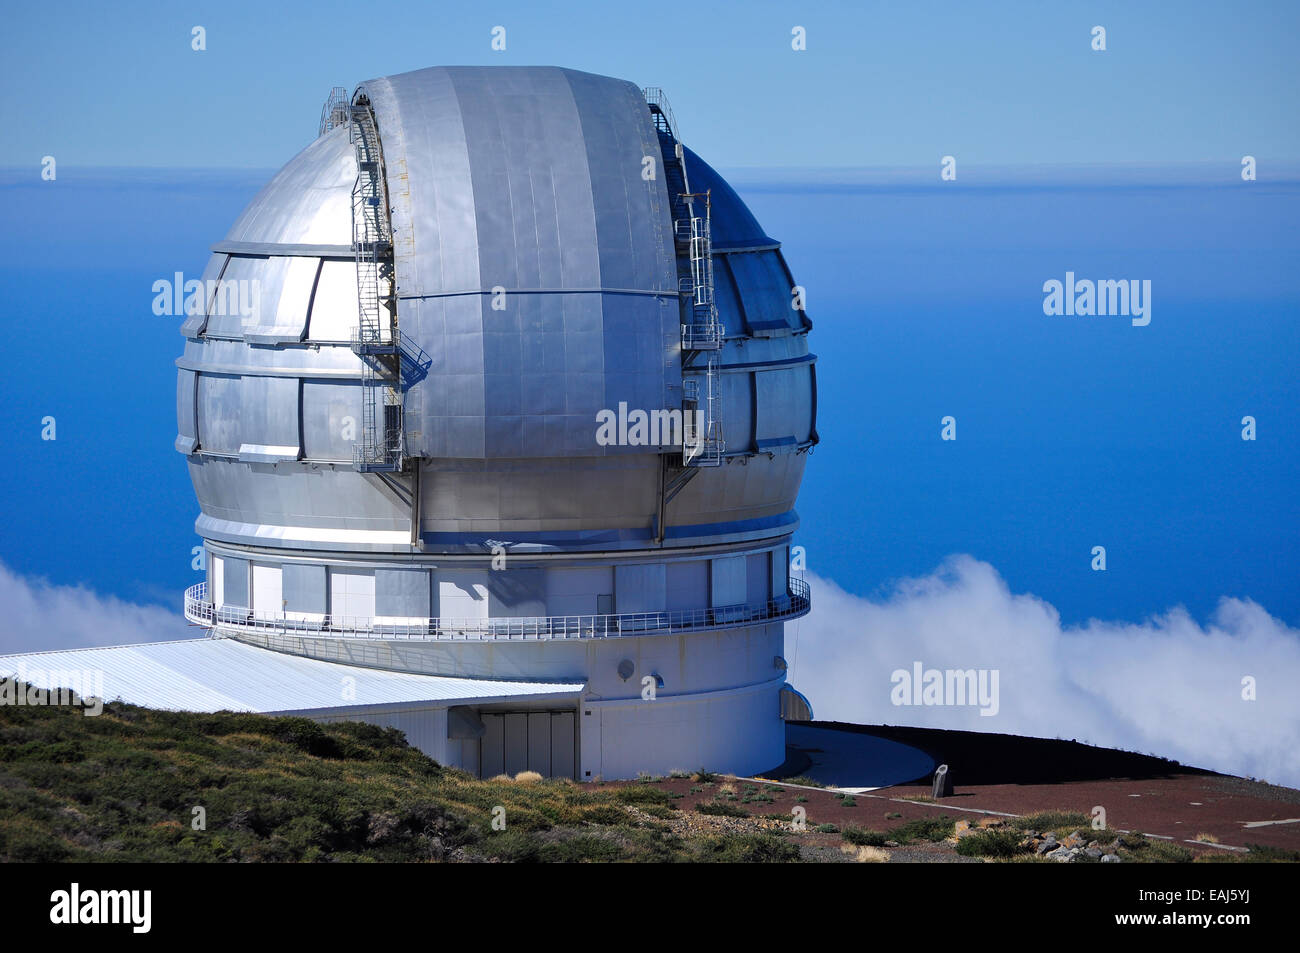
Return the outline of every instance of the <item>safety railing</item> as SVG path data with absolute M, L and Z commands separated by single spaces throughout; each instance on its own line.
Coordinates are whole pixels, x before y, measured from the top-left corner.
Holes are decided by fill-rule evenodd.
M 404 449 L 401 357 L 395 319 L 396 307 L 392 292 L 392 246 L 386 186 L 376 120 L 368 102 L 361 99 L 351 107 L 350 139 L 355 148 L 357 171 L 352 193 L 352 243 L 357 276 L 359 323 L 352 336 L 352 349 L 362 360 L 362 437 L 354 446 L 354 466 L 361 471 L 396 471 L 402 468 Z
M 810 612 L 810 589 L 805 581 L 790 577 L 788 595 L 764 603 L 659 612 L 514 618 L 430 619 L 388 623 L 371 617 L 336 616 L 331 614 L 283 613 L 261 613 L 239 607 L 215 606 L 207 599 L 207 583 L 200 583 L 185 591 L 184 612 L 190 622 L 228 632 L 255 632 L 325 638 L 430 641 L 544 641 L 675 634 L 719 629 L 800 617 Z
M 347 87 L 332 87 L 330 93 L 322 108 L 320 118 L 318 136 L 323 136 L 334 128 L 350 121 L 350 99 Z
M 657 129 L 666 131 L 675 139 L 677 138 L 676 123 L 672 109 L 662 88 L 658 87 L 647 87 L 643 89 L 643 94 L 652 115 Z

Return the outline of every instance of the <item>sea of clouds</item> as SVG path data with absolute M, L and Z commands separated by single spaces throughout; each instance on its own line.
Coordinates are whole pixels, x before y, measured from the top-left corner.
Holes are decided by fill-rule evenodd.
M 1224 597 L 1204 625 L 1179 607 L 1138 623 L 1095 621 L 1064 628 L 1055 607 L 1034 595 L 1013 593 L 993 566 L 968 556 L 953 556 L 930 575 L 898 581 L 880 598 L 864 598 L 846 592 L 832 581 L 809 574 L 814 607 L 809 616 L 787 627 L 786 644 L 790 683 L 810 699 L 817 719 L 956 729 L 1067 739 L 1175 759 L 1187 764 L 1300 788 L 1300 630 L 1288 627 L 1253 601 Z M 998 670 L 999 698 L 997 715 L 982 716 L 978 706 L 894 705 L 894 672 L 911 669 L 918 660 L 927 669 Z M 1243 698 L 1245 678 L 1254 679 L 1255 701 Z
M 21 576 L 0 562 L 0 655 L 14 653 L 194 638 L 202 635 L 201 630 L 190 628 L 181 614 L 157 606 L 146 606 L 123 601 L 113 596 L 103 596 L 81 586 L 54 585 L 43 579 Z

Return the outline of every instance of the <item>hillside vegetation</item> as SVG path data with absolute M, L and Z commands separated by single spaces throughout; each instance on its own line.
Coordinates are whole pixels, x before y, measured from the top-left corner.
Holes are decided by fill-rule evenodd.
M 780 833 L 741 833 L 682 838 L 653 818 L 670 812 L 672 795 L 649 785 L 594 789 L 563 780 L 481 780 L 439 765 L 408 745 L 399 732 L 358 723 L 323 725 L 304 718 L 161 712 L 113 702 L 97 717 L 86 717 L 76 708 L 0 707 L 0 861 L 270 861 L 786 861 L 799 859 L 799 849 Z

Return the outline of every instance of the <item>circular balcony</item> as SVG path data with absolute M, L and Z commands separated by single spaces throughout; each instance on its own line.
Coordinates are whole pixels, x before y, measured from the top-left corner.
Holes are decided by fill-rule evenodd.
M 207 583 L 199 583 L 185 592 L 184 614 L 190 622 L 225 633 L 251 632 L 321 638 L 455 642 L 470 641 L 541 641 L 667 635 L 717 630 L 803 617 L 810 611 L 810 588 L 804 580 L 790 578 L 787 596 L 758 604 L 646 613 L 541 617 L 460 619 L 438 618 L 392 622 L 363 617 L 346 617 L 296 612 L 268 614 L 230 606 L 215 607 L 207 598 Z

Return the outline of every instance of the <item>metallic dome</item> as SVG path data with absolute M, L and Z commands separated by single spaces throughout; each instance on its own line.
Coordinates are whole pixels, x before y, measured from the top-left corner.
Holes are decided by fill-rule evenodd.
M 602 409 L 673 407 L 682 401 L 677 269 L 667 177 L 642 178 L 643 158 L 661 147 L 644 97 L 631 83 L 558 68 L 436 68 L 365 82 L 383 143 L 392 213 L 398 322 L 419 362 L 405 394 L 406 453 L 437 474 L 422 529 L 427 545 L 453 547 L 502 536 L 547 545 L 639 546 L 656 535 L 660 448 L 598 445 L 595 418 Z M 201 506 L 200 534 L 235 542 L 386 549 L 410 519 L 372 480 L 352 471 L 348 421 L 361 418 L 360 360 L 348 346 L 359 317 L 351 241 L 351 191 L 358 167 L 345 125 L 315 140 L 272 179 L 215 248 L 204 278 L 259 283 L 259 313 L 196 315 L 187 320 L 178 391 L 179 448 L 188 454 Z M 717 369 L 727 465 L 698 475 L 667 507 L 666 541 L 790 531 L 804 456 L 815 440 L 813 357 L 807 352 L 808 319 L 790 305 L 792 281 L 780 252 L 726 182 L 688 149 L 684 159 L 692 188 L 711 191 L 717 311 L 726 334 Z M 506 308 L 493 310 L 493 289 L 504 289 Z
M 584 679 L 589 696 L 610 700 L 640 689 L 611 677 L 603 661 L 630 649 L 467 645 L 450 654 L 438 644 L 471 631 L 480 643 L 496 639 L 496 620 L 542 620 L 520 630 L 546 640 L 568 639 L 572 616 L 605 620 L 582 625 L 582 637 L 646 632 L 638 659 L 680 641 L 675 657 L 657 663 L 692 703 L 743 687 L 745 701 L 709 702 L 727 737 L 751 736 L 727 766 L 754 765 L 781 747 L 773 700 L 783 684 L 781 619 L 808 611 L 803 589 L 788 577 L 788 548 L 806 453 L 817 442 L 814 356 L 808 351 L 808 321 L 780 250 L 725 180 L 683 144 L 662 95 L 623 81 L 560 68 L 447 67 L 370 80 L 327 103 L 321 134 L 272 178 L 215 246 L 205 273 L 206 307 L 186 317 L 178 380 L 178 450 L 185 453 L 201 510 L 196 525 L 209 553 L 208 582 L 192 591 L 186 613 L 237 638 L 300 654 L 356 662 L 362 638 L 368 664 L 454 676 Z M 640 412 L 698 420 L 668 444 L 599 438 L 601 416 Z M 404 626 L 402 652 L 384 642 L 394 620 Z M 285 636 L 290 620 L 315 628 Z

